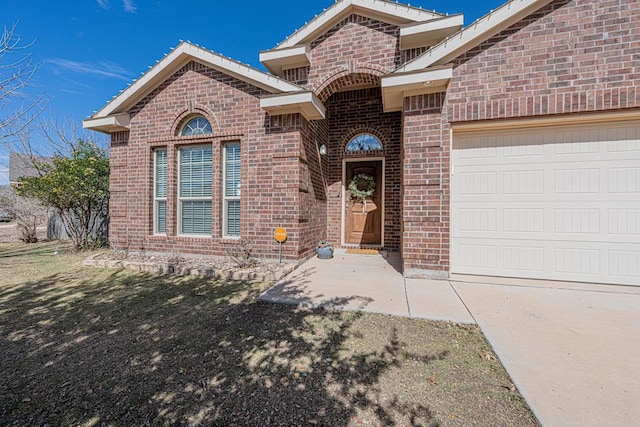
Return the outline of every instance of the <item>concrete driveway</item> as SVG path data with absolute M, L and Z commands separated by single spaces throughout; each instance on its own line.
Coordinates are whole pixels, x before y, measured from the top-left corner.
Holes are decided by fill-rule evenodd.
M 404 278 L 400 272 L 400 258 L 395 253 L 386 257 L 339 254 L 332 260 L 311 259 L 263 294 L 259 299 L 271 302 L 349 310 L 358 310 L 429 319 L 478 324 L 518 388 L 543 426 L 634 426 L 640 423 L 640 294 L 640 287 L 630 287 L 542 282 L 511 281 L 501 284 L 482 284 L 479 278 L 462 277 L 455 281 L 445 281 Z
M 640 294 L 640 288 L 551 283 L 536 285 L 514 286 L 454 282 L 453 285 L 489 341 L 516 385 L 533 410 L 543 426 L 633 426 L 640 424 Z

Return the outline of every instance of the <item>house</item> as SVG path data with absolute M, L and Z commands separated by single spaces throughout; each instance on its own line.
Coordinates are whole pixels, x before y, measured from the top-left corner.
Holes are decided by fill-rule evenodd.
M 39 171 L 35 164 L 52 164 L 53 160 L 49 157 L 35 156 L 17 153 L 11 150 L 9 160 L 9 186 L 14 187 L 19 186 L 21 178 L 39 176 Z
M 462 15 L 449 16 L 383 0 L 340 0 L 274 48 L 258 54 L 268 74 L 193 44 L 183 42 L 84 123 L 84 127 L 111 134 L 111 240 L 116 248 L 222 255 L 239 237 L 251 241 L 256 255 L 275 258 L 274 228 L 283 226 L 289 233 L 283 251 L 285 259 L 296 260 L 311 256 L 318 241 L 325 238 L 343 247 L 384 248 L 401 253 L 405 275 L 444 278 L 454 275 L 477 275 L 622 284 L 640 284 L 640 2 L 614 0 L 513 0 L 464 28 Z

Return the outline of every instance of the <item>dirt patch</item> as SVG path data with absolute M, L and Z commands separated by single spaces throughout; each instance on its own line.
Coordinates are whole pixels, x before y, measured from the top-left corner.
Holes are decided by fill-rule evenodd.
M 0 425 L 239 425 L 256 426 L 279 425 L 367 426 L 395 425 L 448 426 L 533 426 L 537 423 L 477 327 L 371 314 L 301 309 L 255 302 L 255 298 L 271 283 L 247 283 L 188 276 L 167 276 L 123 270 L 82 268 L 83 255 L 73 254 L 55 242 L 31 245 L 0 245 Z

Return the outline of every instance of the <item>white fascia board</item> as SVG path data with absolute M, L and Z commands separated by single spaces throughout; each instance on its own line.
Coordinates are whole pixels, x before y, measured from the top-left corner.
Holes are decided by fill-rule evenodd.
M 464 23 L 464 14 L 457 14 L 416 24 L 407 25 L 400 29 L 400 35 L 401 49 L 403 50 L 426 46 L 430 46 L 451 35 L 459 31 L 462 27 Z
M 260 62 L 272 73 L 277 75 L 281 75 L 283 69 L 295 68 L 309 66 L 310 64 L 310 45 L 303 45 L 301 46 L 296 46 L 291 48 L 271 50 L 260 52 L 259 57 Z
M 229 75 L 254 85 L 271 93 L 296 92 L 303 88 L 276 77 L 203 48 L 183 41 L 181 44 L 168 54 L 154 66 L 113 99 L 104 107 L 93 115 L 92 118 L 105 117 L 117 112 L 124 112 L 180 68 L 192 60 L 196 61 Z
M 320 120 L 326 118 L 325 109 L 323 105 L 312 92 L 306 91 L 297 93 L 273 95 L 261 98 L 260 102 L 260 106 L 271 115 L 278 115 L 294 113 L 300 113 L 308 120 Z
M 453 75 L 453 66 L 447 66 L 429 70 L 400 74 L 392 74 L 382 77 L 381 85 L 384 111 L 388 112 L 401 110 L 403 106 L 404 98 L 410 96 L 441 92 L 445 91 Z
M 453 67 L 452 66 L 416 72 L 390 74 L 382 77 L 381 86 L 384 89 L 389 89 L 404 88 L 401 90 L 406 90 L 407 86 L 423 85 L 428 82 L 435 83 L 437 82 L 450 80 L 453 76 Z
M 127 113 L 113 115 L 99 118 L 89 118 L 82 121 L 83 128 L 106 133 L 129 130 L 130 120 L 130 115 Z
M 420 70 L 435 65 L 439 65 L 447 63 L 522 19 L 553 1 L 551 0 L 511 0 L 499 8 L 486 15 L 459 32 L 446 39 L 430 49 L 420 56 L 396 70 L 398 72 L 404 72 Z
M 381 21 L 399 25 L 414 22 L 422 22 L 428 20 L 443 17 L 439 13 L 428 11 L 410 6 L 383 0 L 342 0 L 337 2 L 294 33 L 275 47 L 278 49 L 289 47 L 304 43 L 309 43 L 322 33 L 330 28 L 342 19 L 355 11 L 365 16 L 376 18 L 381 20 Z

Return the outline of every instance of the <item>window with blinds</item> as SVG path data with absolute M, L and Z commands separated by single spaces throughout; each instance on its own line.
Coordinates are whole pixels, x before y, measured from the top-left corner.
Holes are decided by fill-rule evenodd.
M 239 237 L 240 233 L 241 205 L 240 206 L 241 178 L 241 152 L 239 143 L 229 143 L 224 146 L 224 180 L 223 184 L 224 208 L 223 216 L 224 218 L 224 228 L 223 233 L 225 237 Z
M 179 149 L 179 187 L 178 191 L 179 207 L 179 226 L 180 234 L 189 235 L 211 235 L 212 213 L 212 146 L 187 147 Z
M 166 234 L 166 227 L 167 217 L 166 213 L 167 195 L 167 149 L 156 149 L 154 152 L 154 234 Z

